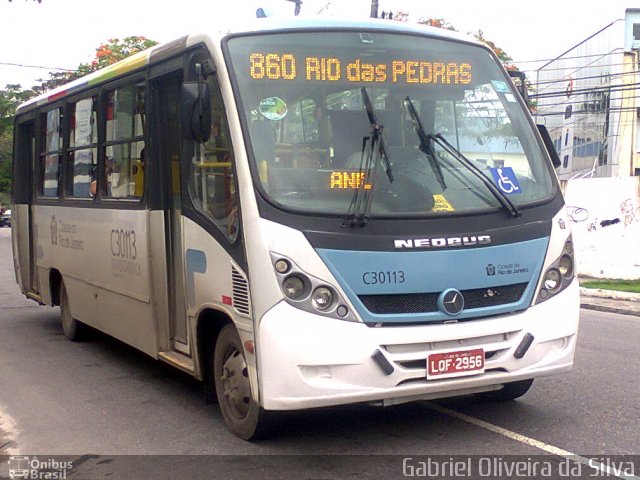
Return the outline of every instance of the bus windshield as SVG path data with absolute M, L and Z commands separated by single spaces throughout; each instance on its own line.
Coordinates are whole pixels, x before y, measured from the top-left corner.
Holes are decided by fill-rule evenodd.
M 371 190 L 372 198 L 368 213 L 372 217 L 438 215 L 496 210 L 508 203 L 516 208 L 550 198 L 554 193 L 553 175 L 509 78 L 487 50 L 472 44 L 423 36 L 373 31 L 297 32 L 234 37 L 227 43 L 248 136 L 249 155 L 257 181 L 265 198 L 280 208 L 317 214 L 346 215 L 358 190 Z M 377 155 L 369 149 L 378 148 L 383 143 L 386 155 Z M 368 113 L 362 94 L 364 87 L 371 103 Z M 369 122 L 373 111 L 378 125 Z M 488 188 L 487 179 L 500 189 Z M 370 158 L 385 165 L 371 165 Z

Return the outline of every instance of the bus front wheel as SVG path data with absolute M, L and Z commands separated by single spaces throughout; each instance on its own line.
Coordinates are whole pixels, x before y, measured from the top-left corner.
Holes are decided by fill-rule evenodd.
M 498 401 L 509 401 L 520 397 L 527 393 L 533 383 L 533 379 L 526 379 L 528 380 L 523 380 L 504 384 L 502 389 L 494 391 L 482 393 L 480 395 L 489 400 Z
M 254 440 L 266 433 L 266 428 L 268 412 L 263 411 L 253 398 L 247 365 L 243 348 L 238 332 L 233 324 L 227 324 L 221 331 L 217 339 L 213 356 L 212 374 L 219 406 L 223 417 L 228 428 L 234 435 L 246 440 Z
M 60 308 L 60 318 L 64 334 L 66 338 L 74 342 L 82 339 L 84 331 L 84 325 L 72 316 L 67 292 L 64 284 L 62 281 L 60 284 L 59 298 Z

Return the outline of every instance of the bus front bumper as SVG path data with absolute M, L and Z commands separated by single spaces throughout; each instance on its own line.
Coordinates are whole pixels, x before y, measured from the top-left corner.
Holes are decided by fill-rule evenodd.
M 573 363 L 579 319 L 579 289 L 577 279 L 565 291 L 553 298 L 519 313 L 452 324 L 408 326 L 369 327 L 363 324 L 325 318 L 302 311 L 282 301 L 266 313 L 260 322 L 258 343 L 260 403 L 266 410 L 293 410 L 361 402 L 376 402 L 384 405 L 462 395 L 498 389 L 505 383 L 571 370 Z M 485 372 L 453 378 L 426 380 L 427 356 L 432 353 L 470 350 L 483 349 L 485 356 Z M 527 334 L 533 335 L 533 340 L 522 358 L 515 358 L 514 353 Z M 379 351 L 394 371 L 389 374 L 371 355 Z

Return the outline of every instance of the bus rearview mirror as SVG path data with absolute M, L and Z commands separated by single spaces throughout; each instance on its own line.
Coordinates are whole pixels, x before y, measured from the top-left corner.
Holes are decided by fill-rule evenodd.
M 559 156 L 556 150 L 555 146 L 545 125 L 538 124 L 536 125 L 551 159 L 554 168 L 559 168 L 562 164 Z
M 207 83 L 197 82 L 186 82 L 182 84 L 181 99 L 181 112 L 182 134 L 185 139 L 203 143 L 209 139 L 211 134 L 211 123 L 212 117 L 210 95 L 209 87 Z

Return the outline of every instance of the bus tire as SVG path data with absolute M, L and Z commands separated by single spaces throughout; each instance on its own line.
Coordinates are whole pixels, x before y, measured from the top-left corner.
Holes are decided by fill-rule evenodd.
M 217 398 L 221 413 L 228 428 L 233 434 L 245 440 L 254 440 L 264 435 L 266 431 L 268 412 L 264 411 L 253 398 L 244 351 L 238 332 L 233 324 L 227 324 L 219 333 L 212 358 L 212 373 Z
M 527 393 L 533 383 L 533 379 L 526 379 L 528 380 L 523 380 L 504 384 L 503 388 L 499 390 L 483 393 L 481 395 L 488 400 L 499 401 L 510 401 L 520 397 Z
M 83 338 L 84 326 L 80 321 L 72 317 L 69 300 L 64 282 L 60 282 L 59 300 L 60 306 L 60 319 L 64 334 L 67 339 L 75 342 L 80 340 Z

